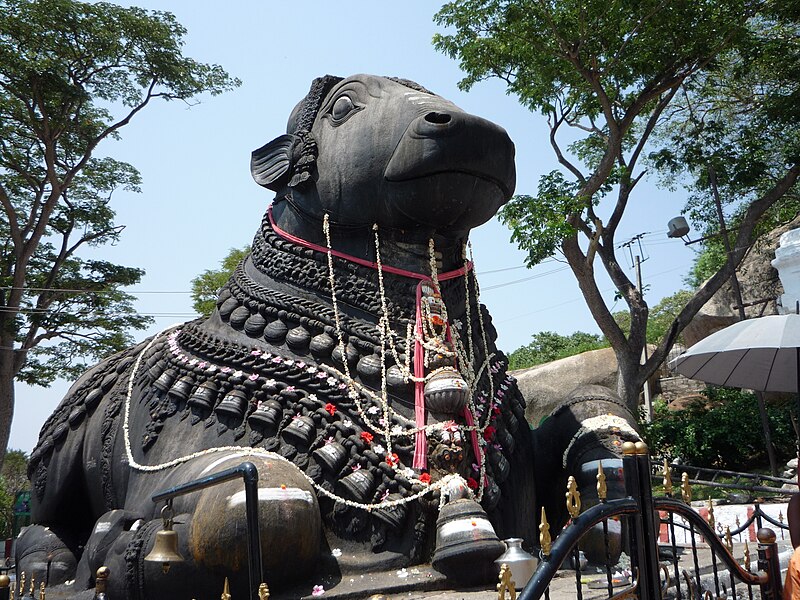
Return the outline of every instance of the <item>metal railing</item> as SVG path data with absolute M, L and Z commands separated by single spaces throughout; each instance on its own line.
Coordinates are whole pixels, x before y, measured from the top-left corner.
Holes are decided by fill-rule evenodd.
M 775 532 L 761 527 L 757 534 L 757 571 L 751 570 L 749 547 L 745 540 L 743 562 L 734 558 L 734 544 L 731 536 L 747 528 L 756 518 L 761 519 L 766 514 L 754 515 L 739 530 L 726 532 L 724 542 L 715 530 L 712 510 L 708 522 L 685 501 L 671 497 L 672 487 L 670 482 L 666 497 L 653 497 L 651 481 L 652 466 L 645 444 L 626 443 L 623 449 L 623 466 L 626 497 L 609 501 L 600 492 L 601 474 L 597 474 L 599 503 L 580 514 L 575 514 L 551 546 L 543 542 L 540 566 L 519 596 L 519 600 L 548 599 L 557 572 L 571 556 L 576 575 L 574 597 L 583 600 L 585 579 L 580 573 L 579 552 L 585 536 L 601 524 L 606 547 L 605 577 L 596 581 L 604 597 L 615 600 L 633 597 L 643 600 L 663 600 L 668 597 L 680 600 L 709 600 L 721 598 L 780 600 L 782 586 Z M 619 578 L 612 572 L 620 567 L 610 551 L 608 523 L 612 520 L 621 520 L 620 532 L 622 545 L 629 558 L 629 577 Z M 683 530 L 684 542 L 679 542 L 678 530 Z M 681 496 L 688 492 L 684 486 Z

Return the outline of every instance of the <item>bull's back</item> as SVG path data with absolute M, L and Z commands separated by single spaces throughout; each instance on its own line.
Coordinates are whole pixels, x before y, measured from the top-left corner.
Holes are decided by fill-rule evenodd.
M 70 515 L 70 520 L 85 521 L 91 527 L 97 517 L 114 506 L 118 501 L 113 479 L 125 470 L 118 469 L 119 460 L 115 455 L 116 436 L 121 428 L 119 423 L 128 377 L 144 342 L 108 358 L 86 371 L 71 387 L 59 405 L 42 427 L 37 445 L 30 457 L 28 471 L 32 489 L 32 521 L 43 524 L 57 523 L 62 515 Z

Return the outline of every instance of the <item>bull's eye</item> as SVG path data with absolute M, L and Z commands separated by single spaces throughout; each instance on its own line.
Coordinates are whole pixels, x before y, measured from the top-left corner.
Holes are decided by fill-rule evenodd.
M 345 119 L 359 108 L 347 95 L 341 95 L 334 103 L 330 111 L 330 115 L 335 123 L 338 124 L 344 121 Z

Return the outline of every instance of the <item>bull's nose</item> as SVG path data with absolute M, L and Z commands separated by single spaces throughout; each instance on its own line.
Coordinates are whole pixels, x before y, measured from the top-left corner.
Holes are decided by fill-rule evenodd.
M 426 113 L 416 118 L 413 122 L 410 128 L 411 134 L 416 137 L 427 138 L 436 138 L 452 134 L 455 130 L 460 129 L 462 119 L 460 114 L 444 110 L 434 110 Z
M 436 125 L 445 125 L 449 123 L 452 119 L 451 115 L 447 113 L 439 112 L 428 112 L 424 117 L 424 120 L 428 123 Z

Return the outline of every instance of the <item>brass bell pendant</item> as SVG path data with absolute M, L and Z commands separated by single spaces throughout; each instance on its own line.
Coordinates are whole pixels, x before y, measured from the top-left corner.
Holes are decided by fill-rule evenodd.
M 171 503 L 167 503 L 162 510 L 163 529 L 156 532 L 156 536 L 154 545 L 151 551 L 144 559 L 145 561 L 162 563 L 162 569 L 164 574 L 168 573 L 171 563 L 182 562 L 184 559 L 178 551 L 178 540 L 177 533 L 172 528 L 172 510 Z
M 467 404 L 469 389 L 467 383 L 456 369 L 452 367 L 443 367 L 431 375 L 426 382 L 424 388 L 425 405 L 431 412 L 452 415 L 461 413 Z

